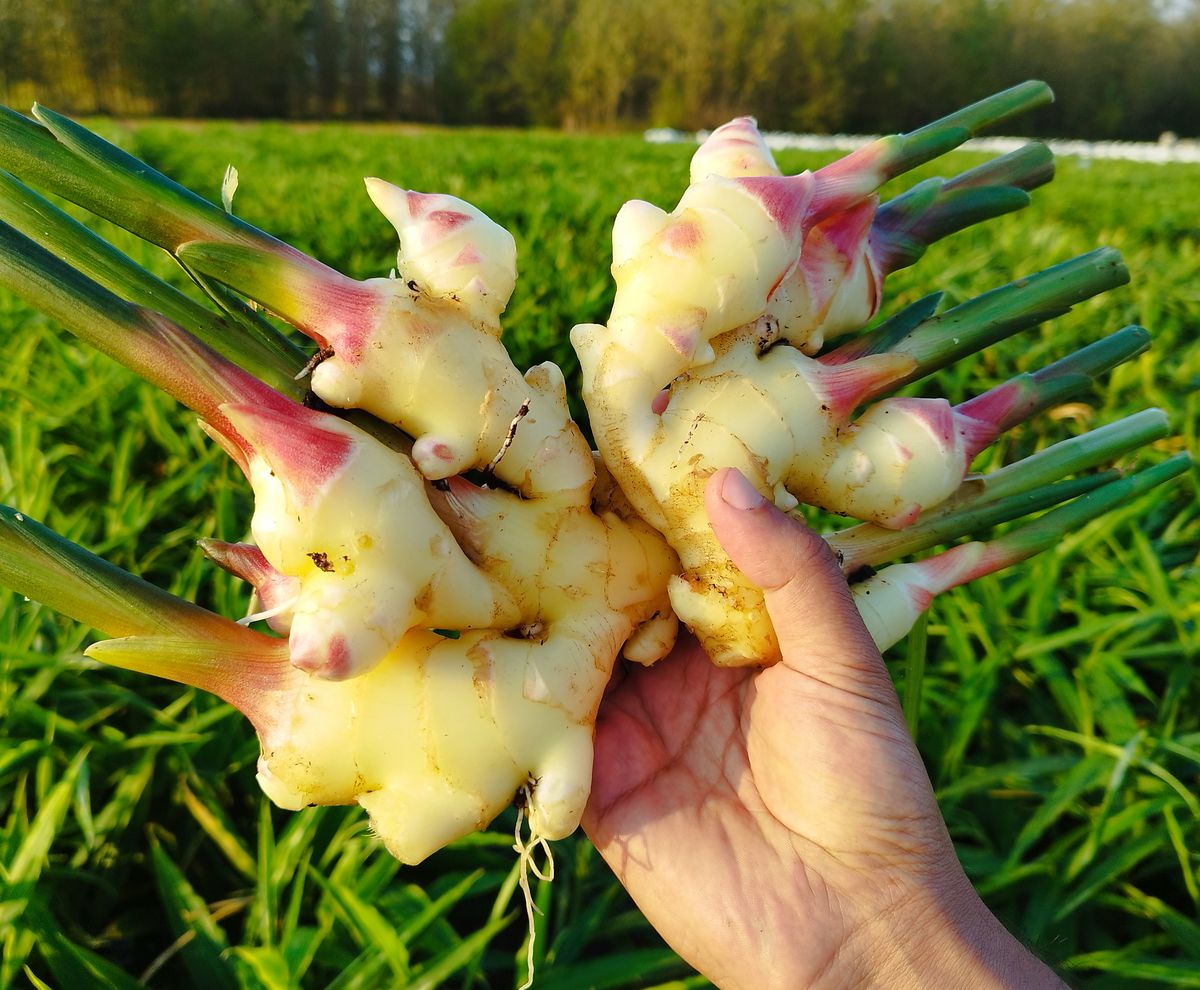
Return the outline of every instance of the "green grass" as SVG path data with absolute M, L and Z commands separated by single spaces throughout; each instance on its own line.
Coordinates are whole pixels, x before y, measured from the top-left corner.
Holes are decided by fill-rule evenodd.
M 36 605 L 5 595 L 0 637 L 0 987 L 510 987 L 523 980 L 525 925 L 515 885 L 510 816 L 415 868 L 401 867 L 373 841 L 358 810 L 336 808 L 288 814 L 269 807 L 253 780 L 258 749 L 251 728 L 215 698 L 82 660 L 88 632 Z M 1194 474 L 1068 536 L 1056 552 L 948 595 L 933 608 L 923 649 L 894 651 L 894 671 L 963 862 L 993 909 L 1078 987 L 1200 986 L 1200 721 L 1195 671 L 1200 640 L 1200 485 Z M 523 276 L 506 317 L 507 339 L 519 366 L 548 358 L 575 369 L 565 334 L 574 322 L 603 320 L 611 297 L 608 235 L 620 202 L 634 196 L 668 206 L 682 188 L 690 149 L 617 138 L 335 126 L 147 125 L 119 132 L 124 146 L 214 200 L 228 161 L 241 171 L 236 212 L 357 277 L 387 272 L 394 261 L 395 235 L 363 194 L 361 175 L 467 197 L 515 233 Z M 0 293 L 0 498 L 124 567 L 231 616 L 245 610 L 245 591 L 202 561 L 195 539 L 244 537 L 251 505 L 237 472 L 173 403 L 59 332 L 42 317 Z M 1053 359 L 1130 321 L 1148 326 L 1154 349 L 1110 375 L 1102 390 L 1006 438 L 987 458 L 998 462 L 1151 404 L 1169 409 L 1177 435 L 1149 456 L 1196 447 L 1200 407 L 1200 241 L 1194 222 L 1200 167 L 1066 162 L 1029 210 L 953 237 L 891 282 L 889 310 L 940 287 L 953 302 L 1104 243 L 1123 251 L 1135 282 L 938 376 L 935 388 L 956 399 Z M 584 839 L 557 843 L 558 880 L 534 888 L 543 913 L 538 988 L 706 986 L 659 941 Z M 119 235 L 120 244 L 162 276 L 184 281 L 167 260 Z M 781 163 L 793 171 L 828 159 L 789 153 Z M 980 160 L 956 154 L 940 172 Z

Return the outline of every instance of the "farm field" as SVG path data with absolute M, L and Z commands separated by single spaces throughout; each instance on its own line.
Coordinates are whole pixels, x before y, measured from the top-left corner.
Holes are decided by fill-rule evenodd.
M 291 814 L 271 807 L 253 781 L 258 749 L 251 727 L 214 697 L 82 660 L 89 631 L 4 591 L 0 610 L 0 987 L 503 988 L 523 983 L 526 931 L 512 846 L 512 813 L 416 867 L 402 867 L 379 847 L 358 809 L 326 808 Z M 889 658 L 962 861 L 992 909 L 1075 987 L 1200 987 L 1200 476 L 1196 473 L 1068 536 L 1057 551 L 938 599 L 921 649 L 898 645 Z M 519 367 L 550 358 L 577 376 L 567 333 L 575 322 L 604 321 L 611 298 L 609 229 L 620 203 L 635 196 L 670 208 L 685 185 L 690 146 L 645 144 L 638 138 L 372 126 L 100 122 L 99 131 L 214 201 L 228 162 L 241 172 L 234 212 L 355 277 L 387 273 L 394 263 L 395 234 L 363 193 L 362 175 L 467 198 L 515 234 L 522 277 L 505 317 L 506 341 Z M 1199 454 L 1200 394 L 1200 166 L 1065 161 L 1029 209 L 953 236 L 890 281 L 885 314 L 937 288 L 953 303 L 1104 244 L 1123 252 L 1134 282 L 941 374 L 922 390 L 957 401 L 1133 322 L 1152 331 L 1153 350 L 1111 373 L 1098 391 L 1014 432 L 981 458 L 986 468 L 1153 404 L 1171 413 L 1174 436 L 1142 456 L 1149 462 L 1183 449 Z M 0 500 L 161 586 L 235 617 L 246 610 L 245 588 L 203 561 L 196 538 L 243 538 L 251 506 L 241 475 L 180 407 L 0 292 Z M 658 939 L 584 838 L 556 843 L 557 880 L 537 885 L 539 990 L 707 986 Z M 170 260 L 117 231 L 114 240 L 158 274 L 184 284 Z M 967 168 L 985 158 L 957 153 L 895 185 Z M 819 166 L 835 156 L 786 151 L 777 157 L 787 171 Z

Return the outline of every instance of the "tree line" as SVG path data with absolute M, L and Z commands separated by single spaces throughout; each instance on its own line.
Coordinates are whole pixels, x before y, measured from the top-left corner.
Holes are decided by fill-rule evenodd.
M 1050 81 L 1060 99 L 1020 125 L 1044 136 L 1151 139 L 1168 130 L 1192 137 L 1200 130 L 1200 0 L 501 0 L 0 0 L 0 101 L 22 107 L 33 99 L 78 114 L 377 119 L 601 129 L 649 126 L 707 127 L 740 113 L 754 113 L 767 129 L 874 132 L 910 128 L 963 103 L 1030 77 Z

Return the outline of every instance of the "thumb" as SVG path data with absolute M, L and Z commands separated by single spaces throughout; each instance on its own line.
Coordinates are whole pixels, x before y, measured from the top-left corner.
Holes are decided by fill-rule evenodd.
M 827 542 L 801 522 L 781 512 L 765 498 L 736 469 L 722 469 L 710 477 L 706 489 L 706 508 L 715 534 L 728 555 L 749 581 L 761 588 L 781 649 L 784 664 L 825 679 L 842 680 L 835 672 L 852 673 L 847 667 L 885 673 L 882 659 L 859 614 L 836 559 Z

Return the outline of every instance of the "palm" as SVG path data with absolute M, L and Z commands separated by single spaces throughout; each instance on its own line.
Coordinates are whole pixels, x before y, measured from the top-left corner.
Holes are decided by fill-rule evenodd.
M 597 725 L 593 794 L 584 823 L 590 835 L 645 913 L 673 946 L 719 984 L 737 984 L 737 965 L 749 940 L 780 954 L 777 972 L 814 986 L 865 920 L 865 907 L 878 912 L 882 894 L 938 859 L 948 841 L 925 776 L 888 685 L 882 695 L 894 703 L 877 703 L 878 692 L 834 687 L 782 665 L 766 670 L 716 668 L 690 638 L 654 668 L 629 670 L 606 698 Z M 898 889 L 890 900 L 897 909 L 905 895 Z
M 855 986 L 1063 986 L 1006 932 L 978 899 L 959 865 L 918 753 L 906 728 L 890 678 L 825 541 L 763 500 L 736 471 L 719 471 L 707 483 L 706 506 L 715 534 L 738 568 L 762 590 L 783 660 L 769 668 L 718 669 L 689 637 L 654 667 L 619 670 L 601 706 L 596 726 L 593 790 L 583 823 L 591 838 L 657 930 L 692 964 L 724 988 Z

